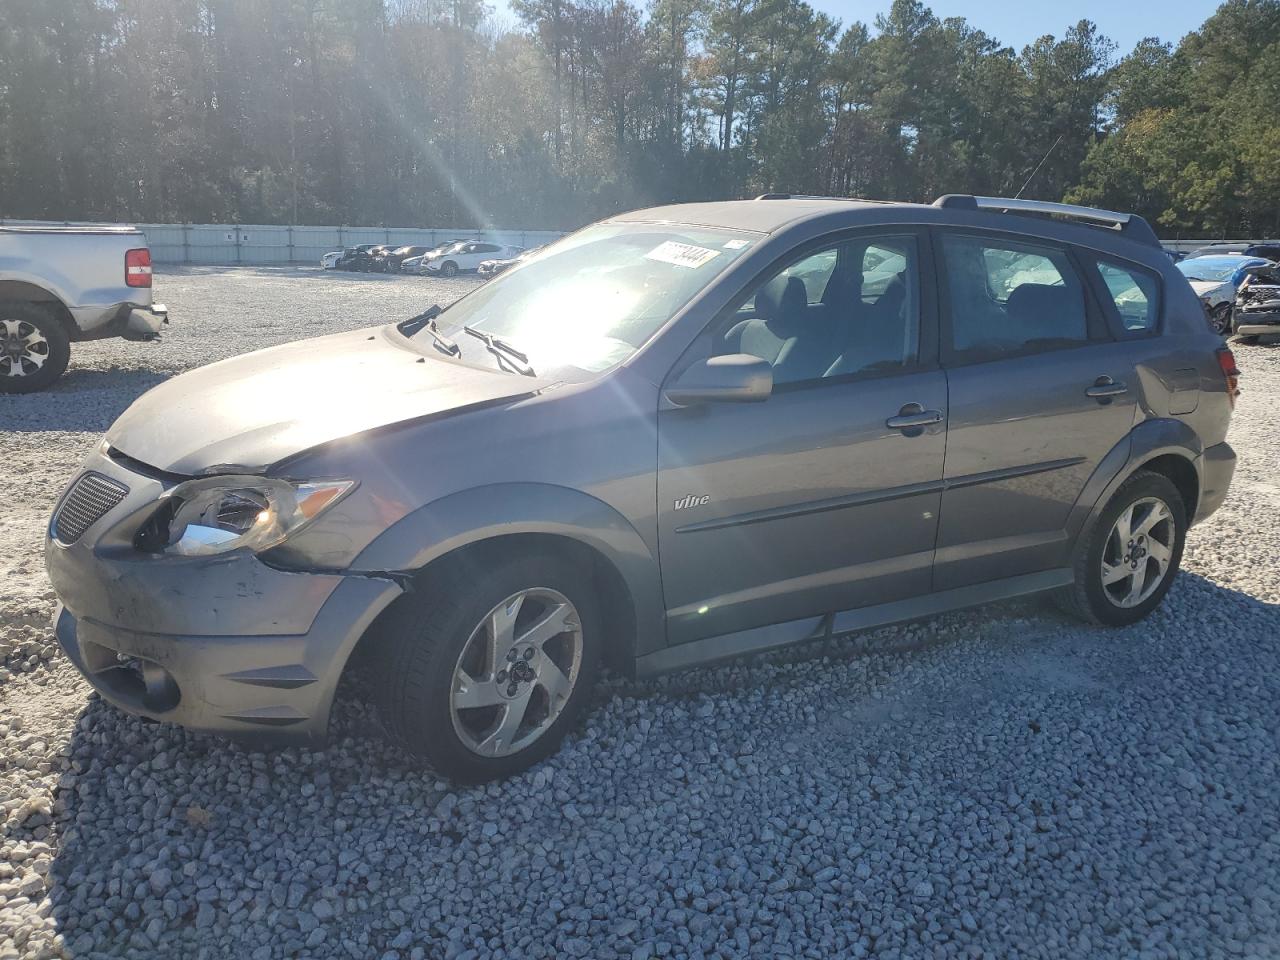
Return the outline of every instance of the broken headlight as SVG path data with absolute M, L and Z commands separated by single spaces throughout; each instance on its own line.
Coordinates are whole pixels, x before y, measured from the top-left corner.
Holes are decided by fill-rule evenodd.
M 294 482 L 247 476 L 221 476 L 185 481 L 166 493 L 163 507 L 139 534 L 139 546 L 150 551 L 186 556 L 208 556 L 244 549 L 257 553 L 278 545 L 336 503 L 354 487 L 354 481 L 342 480 Z

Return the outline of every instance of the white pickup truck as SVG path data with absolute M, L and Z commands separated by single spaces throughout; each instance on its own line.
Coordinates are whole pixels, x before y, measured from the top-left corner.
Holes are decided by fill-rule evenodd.
M 132 340 L 156 339 L 167 320 L 167 308 L 152 301 L 152 266 L 145 236 L 135 228 L 125 227 L 0 226 L 0 393 L 24 393 L 46 388 L 63 373 L 68 363 L 71 342 L 116 337 Z

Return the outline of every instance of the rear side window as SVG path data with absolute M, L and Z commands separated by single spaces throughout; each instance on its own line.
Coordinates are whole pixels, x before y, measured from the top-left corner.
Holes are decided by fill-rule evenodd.
M 962 360 L 978 360 L 1076 345 L 1090 339 L 1082 285 L 1065 250 L 1001 239 L 944 234 L 942 242 L 948 293 L 952 351 Z
M 1158 311 L 1158 280 L 1148 272 L 1110 262 L 1097 261 L 1096 266 L 1109 295 L 1117 310 L 1122 328 L 1127 333 L 1139 333 L 1155 330 Z

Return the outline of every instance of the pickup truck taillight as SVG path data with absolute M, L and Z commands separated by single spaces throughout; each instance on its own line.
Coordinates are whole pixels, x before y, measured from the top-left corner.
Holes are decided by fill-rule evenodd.
M 148 248 L 129 249 L 125 256 L 125 284 L 130 287 L 152 287 L 152 275 L 151 256 Z
M 1230 404 L 1234 408 L 1235 401 L 1240 392 L 1239 385 L 1240 370 L 1238 368 L 1232 351 L 1226 347 L 1222 347 L 1217 350 L 1217 358 L 1227 386 L 1227 391 Z

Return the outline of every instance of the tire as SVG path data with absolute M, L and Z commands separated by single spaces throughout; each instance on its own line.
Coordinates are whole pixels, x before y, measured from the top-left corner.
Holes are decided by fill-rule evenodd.
M 442 275 L 446 277 L 455 277 L 459 271 L 457 264 L 451 261 L 447 261 L 442 265 L 441 270 Z
M 47 388 L 67 369 L 70 353 L 70 344 L 67 332 L 59 317 L 50 309 L 30 302 L 8 301 L 0 303 L 0 393 L 29 393 Z
M 1074 583 L 1058 592 L 1054 597 L 1063 610 L 1085 621 L 1108 626 L 1127 626 L 1146 618 L 1163 599 L 1174 579 L 1180 564 L 1187 526 L 1186 507 L 1175 485 L 1164 475 L 1139 469 L 1125 481 L 1080 540 L 1074 564 Z M 1137 545 L 1142 557 L 1126 561 L 1132 548 L 1118 537 L 1117 522 L 1127 513 L 1136 524 L 1135 533 L 1149 516 L 1144 510 L 1150 504 L 1162 504 L 1167 512 L 1167 519 L 1159 520 Z M 1110 569 L 1123 577 L 1109 584 L 1104 584 L 1104 559 Z M 1140 569 L 1144 596 L 1134 589 L 1136 574 L 1122 575 Z M 1156 546 L 1167 552 L 1167 560 L 1162 569 Z M 1149 586 L 1157 572 L 1159 579 Z
M 1233 305 L 1228 302 L 1219 305 L 1212 310 L 1210 316 L 1211 326 L 1215 333 L 1226 336 L 1231 333 L 1233 326 Z
M 391 739 L 415 757 L 426 760 L 439 773 L 460 783 L 476 783 L 506 777 L 527 769 L 556 750 L 590 696 L 598 670 L 602 625 L 588 573 L 556 555 L 531 554 L 457 568 L 435 579 L 422 595 L 408 594 L 379 631 L 375 679 L 379 712 Z M 495 661 L 491 652 L 492 618 L 506 619 L 509 601 L 524 594 L 510 623 L 517 653 L 514 663 L 499 650 Z M 566 627 L 562 632 L 529 640 L 529 627 L 543 618 Z M 461 706 L 468 693 L 484 705 Z M 517 727 L 503 729 L 518 709 Z

